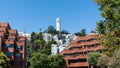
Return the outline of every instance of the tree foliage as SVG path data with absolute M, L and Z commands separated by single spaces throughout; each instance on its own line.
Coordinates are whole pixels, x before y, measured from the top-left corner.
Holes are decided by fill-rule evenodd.
M 66 30 L 62 30 L 61 33 L 62 34 L 68 34 L 70 33 Z
M 35 53 L 33 54 L 31 60 L 30 58 L 31 66 L 29 67 L 34 68 L 49 68 L 49 64 L 50 60 L 48 58 L 46 54 L 41 54 L 38 52 L 39 53 Z
M 101 11 L 101 15 L 104 19 L 99 21 L 97 24 L 97 28 L 98 34 L 99 32 L 102 36 L 101 43 L 105 48 L 105 50 L 104 50 L 108 56 L 112 56 L 115 50 L 118 50 L 120 47 L 120 0 L 95 0 L 96 3 L 100 6 L 99 10 Z
M 30 67 L 33 68 L 65 68 L 65 64 L 66 66 L 65 61 L 65 60 L 63 56 L 59 55 L 50 55 L 42 54 L 38 52 L 39 53 L 34 53 L 32 58 L 30 59 L 31 65 Z
M 77 36 L 86 36 L 86 31 L 87 30 L 83 29 L 79 32 L 73 33 Z
M 10 68 L 10 61 L 7 57 L 3 52 L 0 52 L 0 62 L 1 62 L 0 66 L 2 66 L 4 68 Z
M 102 68 L 106 68 L 107 65 L 108 67 L 108 64 L 110 60 L 110 59 L 107 55 L 103 54 L 101 54 L 101 58 L 100 56 L 97 62 L 97 65 L 101 67 Z
M 115 50 L 113 55 L 111 56 L 113 57 L 109 57 L 108 67 L 109 66 L 111 68 L 120 68 L 120 50 Z
M 27 40 L 26 43 L 26 60 L 29 60 L 30 56 L 30 43 L 31 45 L 30 41 Z
M 31 34 L 31 43 L 35 42 L 37 40 L 43 40 L 42 32 L 39 33 L 33 32 Z
M 107 54 L 102 54 L 98 61 L 97 65 L 101 66 L 102 68 L 106 68 L 106 66 L 109 66 L 111 68 L 120 68 L 120 50 L 116 50 L 112 56 L 111 57 L 106 55 Z
M 31 39 L 30 48 L 30 52 L 31 54 L 37 52 L 41 52 L 39 53 L 50 55 L 51 53 L 51 45 L 54 44 L 52 43 L 57 44 L 56 41 L 53 40 L 46 43 L 44 39 L 43 41 L 43 37 L 42 32 L 38 33 L 34 32 L 32 32 Z M 54 27 L 50 28 L 50 30 L 54 29 L 52 28 Z
M 57 44 L 57 42 L 52 39 L 52 41 L 46 42 L 45 41 L 43 38 L 42 32 L 38 33 L 34 32 L 33 31 L 31 35 L 30 50 L 30 54 L 29 52 L 30 56 L 30 60 L 29 60 L 31 64 L 31 66 L 29 67 L 34 68 L 64 68 L 66 64 L 64 57 L 60 55 L 50 55 L 51 53 L 51 45 L 53 44 Z M 49 26 L 47 30 L 45 32 L 52 34 L 52 36 L 53 36 L 58 33 L 54 27 L 53 26 Z M 65 29 L 63 32 L 63 34 L 68 33 Z
M 104 19 L 99 21 L 98 23 L 97 21 L 97 25 L 96 29 L 98 32 L 98 33 L 102 35 L 101 41 L 101 45 L 105 46 L 104 47 L 104 51 L 103 53 L 107 56 L 101 56 L 103 57 L 99 58 L 99 61 L 98 61 L 101 66 L 103 65 L 103 67 L 106 66 L 109 66 L 111 68 L 119 68 L 120 66 L 119 67 L 120 63 L 119 64 L 120 60 L 120 55 L 118 53 L 120 49 L 120 0 L 93 0 L 97 3 L 96 4 L 100 6 L 99 9 L 101 11 L 101 15 Z M 106 64 L 105 66 L 104 62 L 106 62 Z M 102 60 L 104 59 L 106 58 L 106 60 Z M 102 61 L 103 63 L 101 63 Z
M 66 66 L 66 62 L 63 56 L 59 55 L 51 55 L 49 56 L 50 60 L 50 68 L 65 68 Z
M 88 59 L 87 59 L 89 64 L 95 66 L 93 65 L 97 65 L 98 57 L 99 59 L 100 55 L 98 52 L 92 52 L 88 54 Z
M 53 37 L 55 34 L 59 34 L 58 33 L 54 27 L 55 26 L 49 25 L 51 26 L 48 26 L 47 30 L 43 31 L 51 34 L 52 34 Z

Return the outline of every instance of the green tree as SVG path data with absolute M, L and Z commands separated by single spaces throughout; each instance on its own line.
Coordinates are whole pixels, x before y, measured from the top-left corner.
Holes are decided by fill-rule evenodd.
M 86 35 L 86 30 L 84 29 L 81 30 L 81 35 L 84 36 Z
M 53 44 L 57 44 L 57 42 L 53 40 L 46 43 L 44 39 L 43 41 L 42 32 L 38 33 L 33 32 L 32 35 L 31 40 L 33 40 L 30 44 L 30 53 L 41 52 L 39 53 L 50 55 L 51 53 L 51 45 Z
M 45 54 L 50 55 L 51 53 L 51 48 L 52 42 L 50 40 L 49 42 L 45 44 L 43 49 L 42 49 L 38 51 L 42 54 Z
M 92 52 L 88 54 L 88 60 L 87 58 L 89 65 L 96 66 L 97 64 L 98 58 L 100 57 L 100 53 L 96 52 Z
M 35 32 L 32 32 L 31 35 L 31 43 L 36 42 L 34 41 L 40 39 L 39 34 Z
M 30 60 L 31 64 L 30 68 L 50 68 L 49 65 L 50 60 L 49 59 L 46 54 L 42 54 L 38 52 L 39 53 L 35 53 L 33 54 L 31 59 Z
M 33 32 L 31 34 L 31 43 L 35 42 L 37 40 L 43 40 L 42 32 L 39 33 Z
M 48 34 L 49 33 L 53 35 L 51 36 L 53 36 L 58 33 L 54 27 L 54 26 L 51 25 L 47 27 L 49 28 L 46 30 Z
M 2 66 L 2 68 L 10 68 L 10 61 L 7 57 L 3 52 L 0 52 L 0 66 Z
M 42 54 L 39 52 L 37 53 L 35 53 L 31 56 L 34 56 L 30 59 L 31 65 L 30 67 L 33 68 L 65 68 L 65 64 L 66 65 L 64 57 L 60 55 L 52 55 L 54 56 L 50 55 Z
M 95 0 L 96 3 L 100 6 L 99 10 L 101 11 L 101 16 L 105 18 L 104 19 L 98 22 L 97 27 L 98 34 L 99 33 L 103 35 L 101 36 L 103 36 L 101 40 L 103 41 L 101 42 L 104 47 L 105 47 L 105 51 L 108 56 L 112 56 L 115 50 L 118 50 L 120 48 L 119 44 L 120 46 L 120 20 L 119 22 L 120 18 L 120 0 Z
M 63 56 L 59 55 L 51 55 L 49 56 L 50 62 L 50 68 L 65 68 L 66 66 L 66 62 Z
M 112 56 L 110 56 L 110 57 L 105 54 L 101 54 L 101 58 L 100 56 L 97 64 L 99 66 L 101 66 L 101 68 L 106 68 L 108 66 L 111 68 L 120 68 L 120 50 L 116 50 Z
M 86 36 L 86 31 L 87 30 L 83 29 L 79 32 L 73 33 L 77 36 Z
M 110 59 L 107 55 L 103 54 L 101 54 L 101 58 L 100 56 L 97 62 L 97 65 L 101 67 L 102 68 L 106 68 L 107 67 L 110 60 Z
M 27 40 L 26 43 L 26 60 L 29 60 L 30 58 L 30 43 L 31 45 L 30 41 Z
M 120 50 L 116 50 L 112 56 L 113 57 L 108 57 L 110 58 L 108 64 L 109 67 L 112 68 L 120 68 Z
M 31 53 L 33 51 L 37 51 L 45 48 L 46 43 L 44 39 L 43 41 L 43 37 L 42 32 L 38 33 L 34 32 L 32 32 L 31 36 L 31 40 L 30 47 Z
M 62 34 L 68 34 L 70 33 L 66 30 L 62 30 L 61 33 Z
M 105 22 L 104 24 L 102 20 L 100 20 L 97 24 L 96 30 L 100 33 L 98 34 L 105 34 L 106 33 L 105 29 L 106 27 L 105 26 Z
M 44 33 L 40 32 L 39 35 L 39 39 L 42 40 L 43 40 L 43 35 L 42 34 Z
M 45 54 L 50 55 L 51 53 L 51 45 L 53 44 L 57 44 L 57 42 L 53 40 L 54 41 L 50 41 L 45 44 L 43 49 L 42 49 L 38 51 L 42 54 Z
M 36 40 L 36 34 L 37 33 L 33 32 L 31 34 L 31 42 L 35 42 L 33 41 Z
M 111 68 L 117 68 L 117 67 L 119 68 L 119 63 L 115 63 L 119 61 L 115 61 L 115 60 L 119 60 L 120 58 L 114 58 L 116 57 L 112 55 L 116 54 L 116 56 L 120 56 L 119 55 L 115 53 L 118 52 L 120 48 L 120 0 L 93 0 L 97 3 L 96 4 L 100 6 L 99 9 L 101 11 L 101 15 L 104 19 L 99 21 L 97 24 L 97 29 L 96 27 L 98 34 L 99 32 L 102 37 L 100 40 L 101 40 L 101 45 L 105 46 L 104 47 L 104 54 L 105 54 L 110 58 L 111 58 L 112 61 L 108 61 L 112 63 L 109 65 Z
M 57 55 L 52 56 L 50 55 L 51 53 L 51 45 L 53 44 L 57 44 L 57 42 L 53 40 L 46 43 L 43 39 L 42 34 L 42 32 L 39 33 L 33 32 L 31 36 L 30 49 L 30 60 L 29 61 L 31 62 L 31 66 L 29 67 L 34 68 L 64 68 L 66 64 L 65 65 L 65 60 L 63 56 Z M 51 34 L 52 34 L 52 36 L 56 34 L 57 34 L 57 32 L 53 26 L 49 26 L 47 32 Z

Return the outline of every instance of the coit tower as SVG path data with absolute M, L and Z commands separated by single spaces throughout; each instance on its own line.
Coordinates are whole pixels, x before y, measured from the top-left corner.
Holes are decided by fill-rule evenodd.
M 59 33 L 61 29 L 60 22 L 60 18 L 58 18 L 60 17 L 56 18 L 56 29 Z

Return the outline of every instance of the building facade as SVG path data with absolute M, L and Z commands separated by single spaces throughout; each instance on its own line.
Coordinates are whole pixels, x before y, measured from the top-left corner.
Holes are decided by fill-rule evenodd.
M 4 22 L 0 22 L 0 51 L 4 52 L 4 53 L 10 60 L 11 68 L 25 68 L 25 64 L 26 58 L 25 60 L 26 54 L 25 48 L 26 44 L 26 38 L 21 36 L 18 36 L 18 34 L 17 30 L 15 30 L 11 29 L 10 25 L 8 23 Z
M 99 38 L 97 34 L 93 33 L 90 34 L 86 36 L 83 36 L 79 37 L 70 43 L 61 53 L 61 54 L 65 56 L 66 61 L 67 65 L 67 68 L 88 68 L 89 65 L 87 61 L 88 54 L 89 52 L 93 52 L 96 51 L 101 53 L 103 51 L 101 51 L 103 48 L 104 47 L 100 45 L 99 40 L 96 40 Z
M 51 54 L 54 55 L 58 54 L 62 51 L 69 45 L 71 41 L 75 39 L 77 36 L 70 34 L 64 34 L 60 35 L 56 35 L 52 38 L 58 43 L 56 44 L 52 44 L 51 47 Z
M 18 32 L 18 35 L 21 36 L 26 37 L 28 41 L 31 41 L 31 34 L 30 33 L 22 32 Z
M 52 36 L 51 34 L 47 33 L 42 33 L 43 39 L 47 42 L 51 41 L 53 37 Z

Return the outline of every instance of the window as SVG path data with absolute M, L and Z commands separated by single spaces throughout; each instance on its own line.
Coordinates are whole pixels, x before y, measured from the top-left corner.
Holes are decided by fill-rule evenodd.
M 96 46 L 100 45 L 100 43 L 96 43 L 96 44 L 93 45 Z
M 68 49 L 70 50 L 77 49 L 81 49 L 83 47 L 81 46 L 74 46 Z
M 8 40 L 15 40 L 15 38 L 8 38 Z
M 98 40 L 95 38 L 91 38 L 87 40 L 89 42 L 93 40 Z
M 18 42 L 26 42 L 23 40 L 18 40 Z
M 72 55 L 78 55 L 82 54 L 82 52 L 76 52 Z
M 5 52 L 3 53 L 7 56 L 13 56 L 13 52 Z
M 71 56 L 73 54 L 64 54 L 64 56 Z
M 102 50 L 97 50 L 97 52 L 102 53 Z
M 14 45 L 12 44 L 7 44 L 3 45 L 3 48 L 14 48 Z
M 20 53 L 14 53 L 14 56 L 17 57 L 22 57 L 22 54 Z
M 17 46 L 16 44 L 15 49 L 18 50 L 22 50 L 22 46 Z
M 77 42 L 77 43 L 86 42 L 85 40 L 80 40 L 78 41 Z
M 14 61 L 14 65 L 22 65 L 22 61 Z
M 88 60 L 86 59 L 77 59 L 75 60 L 68 60 L 68 64 L 80 62 L 86 62 Z

